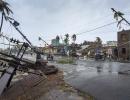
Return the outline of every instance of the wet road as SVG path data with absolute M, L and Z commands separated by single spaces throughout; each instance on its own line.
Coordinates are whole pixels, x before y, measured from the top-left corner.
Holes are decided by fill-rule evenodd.
M 88 93 L 96 98 L 96 100 L 130 100 L 130 75 L 118 74 L 118 71 L 121 71 L 130 70 L 130 64 L 128 63 L 111 62 L 107 61 L 106 62 L 102 61 L 86 60 L 78 60 L 75 65 L 63 64 L 65 65 L 57 64 L 55 62 L 56 66 L 57 66 L 64 71 L 64 76 L 65 81 L 72 85 L 74 87 L 78 89 L 87 93 Z

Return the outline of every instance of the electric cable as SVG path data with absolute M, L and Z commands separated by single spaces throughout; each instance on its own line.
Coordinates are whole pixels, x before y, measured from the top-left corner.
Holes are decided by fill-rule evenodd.
M 115 24 L 117 22 L 112 22 L 107 24 L 106 24 L 92 29 L 84 31 L 85 32 L 78 33 L 75 35 L 82 35 L 80 34 L 91 32 L 105 27 Z

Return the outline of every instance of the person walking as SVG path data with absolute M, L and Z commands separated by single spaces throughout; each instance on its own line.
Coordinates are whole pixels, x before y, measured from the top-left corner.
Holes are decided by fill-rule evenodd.
M 111 46 L 108 50 L 108 57 L 111 62 L 112 59 L 112 50 Z
M 103 53 L 104 57 L 104 60 L 106 60 L 107 54 L 105 50 Z

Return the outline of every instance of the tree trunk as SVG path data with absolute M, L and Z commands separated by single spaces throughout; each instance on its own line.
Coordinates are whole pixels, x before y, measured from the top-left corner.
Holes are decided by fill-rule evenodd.
M 0 28 L 0 34 L 2 29 L 3 23 L 4 14 L 2 13 L 1 23 Z

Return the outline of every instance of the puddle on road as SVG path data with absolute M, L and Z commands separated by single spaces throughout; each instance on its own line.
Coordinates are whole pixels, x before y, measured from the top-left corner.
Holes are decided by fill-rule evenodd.
M 63 72 L 63 75 L 66 76 L 67 74 L 67 72 Z
M 77 77 L 88 78 L 96 77 L 102 75 L 119 74 L 118 73 L 119 68 L 118 64 L 114 63 L 96 63 L 95 65 L 95 63 L 90 65 L 89 66 L 84 64 L 81 65 L 81 64 L 74 66 L 75 68 L 72 70 L 71 71 L 71 73 L 67 73 L 70 72 L 70 70 L 64 73 L 66 79 L 72 79 L 73 77 L 73 79 Z
M 86 70 L 86 67 L 85 66 L 81 66 L 81 64 L 79 67 L 79 64 L 76 68 L 76 69 L 77 72 L 81 71 Z
M 74 79 L 80 77 L 88 78 L 97 77 L 99 76 L 99 78 L 101 74 L 101 76 L 103 75 L 118 74 L 118 72 L 122 66 L 125 66 L 125 64 L 121 64 L 117 62 L 106 62 L 98 61 L 100 62 L 90 61 L 77 61 L 76 65 L 71 64 L 67 64 L 61 65 L 63 64 L 52 63 L 54 64 L 59 68 L 64 71 L 64 77 L 68 79 Z

